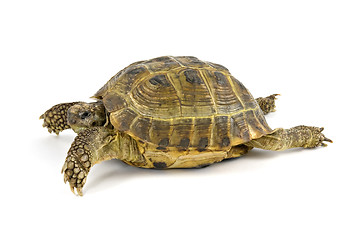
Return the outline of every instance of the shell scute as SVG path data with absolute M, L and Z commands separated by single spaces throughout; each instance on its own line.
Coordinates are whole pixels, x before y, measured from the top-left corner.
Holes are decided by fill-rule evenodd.
M 131 125 L 130 131 L 134 134 L 133 135 L 142 140 L 150 142 L 150 131 L 149 131 L 151 127 L 151 118 L 147 117 L 141 117 L 134 119 L 132 124 Z
M 178 62 L 173 58 L 168 56 L 163 56 L 165 57 L 160 57 L 149 60 L 144 62 L 144 63 L 150 71 L 154 72 L 163 71 L 167 71 L 171 70 L 175 68 L 181 67 L 181 64 Z
M 206 62 L 202 61 L 195 57 L 191 56 L 179 56 L 181 57 L 176 57 L 176 60 L 181 63 L 181 65 L 188 67 L 199 68 L 201 68 L 209 66 Z
M 175 147 L 181 144 L 181 139 L 188 138 L 190 142 L 190 140 L 192 133 L 192 126 L 195 124 L 193 123 L 194 119 L 192 118 L 177 118 L 172 121 L 172 132 L 170 138 L 170 146 L 174 146 Z
M 149 116 L 157 118 L 161 118 L 165 116 L 181 117 L 181 108 L 176 91 L 170 82 L 167 76 L 163 74 L 159 75 L 152 75 L 148 76 L 138 83 L 132 90 L 129 94 L 130 99 L 129 100 L 134 108 L 141 114 L 145 116 Z
M 170 134 L 171 127 L 171 122 L 166 120 L 162 120 L 154 119 L 152 121 L 151 127 L 149 131 L 149 136 L 152 142 L 155 143 L 159 143 L 162 139 L 169 138 Z
M 218 71 L 204 71 L 203 74 L 209 84 L 209 88 L 212 94 L 213 100 L 219 114 L 227 114 L 230 112 L 235 112 L 239 111 L 244 110 L 244 106 L 239 98 L 235 93 L 235 88 L 233 87 L 234 83 L 233 84 L 233 79 L 229 78 L 228 75 Z
M 129 131 L 131 126 L 131 125 L 136 117 L 138 117 L 138 114 L 132 110 L 127 108 L 120 111 L 116 111 L 116 112 L 110 114 L 110 120 L 113 125 L 120 131 Z
M 212 144 L 215 146 L 220 146 L 221 148 L 226 147 L 228 147 L 230 144 L 229 131 L 229 116 L 225 116 L 215 116 L 214 121 L 215 126 L 213 139 L 214 143 Z

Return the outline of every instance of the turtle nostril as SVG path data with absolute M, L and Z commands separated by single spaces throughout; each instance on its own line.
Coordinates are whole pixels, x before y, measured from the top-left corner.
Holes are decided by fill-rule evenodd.
M 90 116 L 90 112 L 86 111 L 86 112 L 81 113 L 80 118 L 83 119 L 88 118 L 86 117 Z
M 75 124 L 76 122 L 76 120 L 74 119 L 70 119 L 69 122 L 71 124 Z

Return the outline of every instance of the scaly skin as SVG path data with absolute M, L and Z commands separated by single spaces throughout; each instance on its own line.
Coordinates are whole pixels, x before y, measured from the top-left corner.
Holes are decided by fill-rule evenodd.
M 279 94 L 273 94 L 265 98 L 261 97 L 255 99 L 258 103 L 260 107 L 264 114 L 265 115 L 271 112 L 275 112 L 275 101 L 277 98 L 275 97 L 281 95 Z
M 301 125 L 301 126 L 294 127 L 289 129 L 284 129 L 280 128 L 275 130 L 273 134 L 266 135 L 258 139 L 255 139 L 246 144 L 247 146 L 259 148 L 267 150 L 280 151 L 292 148 L 300 147 L 307 148 L 313 148 L 321 146 L 327 146 L 323 141 L 332 142 L 332 140 L 328 139 L 322 134 L 323 128 L 314 127 L 306 126 Z
M 66 103 L 58 104 L 54 106 L 48 110 L 43 114 L 40 117 L 40 119 L 44 119 L 43 127 L 47 128 L 49 133 L 53 132 L 58 135 L 61 131 L 65 130 L 70 128 L 70 127 L 67 121 L 67 112 L 70 107 L 80 102 L 72 102 L 70 103 Z

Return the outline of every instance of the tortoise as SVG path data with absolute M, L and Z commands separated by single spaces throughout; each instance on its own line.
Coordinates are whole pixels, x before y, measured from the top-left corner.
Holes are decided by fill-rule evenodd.
M 243 155 L 253 148 L 278 151 L 297 147 L 310 148 L 327 145 L 323 141 L 333 142 L 322 134 L 323 128 L 302 125 L 288 129 L 279 128 L 273 129 L 268 126 L 264 115 L 275 110 L 275 101 L 277 94 L 255 99 L 240 81 L 230 74 L 228 69 L 218 64 L 202 61 L 195 57 L 185 56 L 176 57 L 164 56 L 145 61 L 135 62 L 114 75 L 93 97 L 96 101 L 90 103 L 76 102 L 57 104 L 45 112 L 40 118 L 45 120 L 43 126 L 48 128 L 49 133 L 57 133 L 70 128 L 78 134 L 71 145 L 62 169 L 65 183 L 69 181 L 70 189 L 75 194 L 74 187 L 79 195 L 83 195 L 82 190 L 91 167 L 105 160 L 118 159 L 132 166 L 143 168 L 165 169 L 178 168 L 199 168 L 231 158 L 235 158 Z

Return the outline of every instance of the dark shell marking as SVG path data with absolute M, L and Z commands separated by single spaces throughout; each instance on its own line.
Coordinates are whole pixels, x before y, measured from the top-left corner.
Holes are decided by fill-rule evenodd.
M 184 151 L 188 149 L 190 143 L 190 139 L 188 138 L 182 138 L 178 146 L 177 146 L 179 150 L 180 151 Z
M 161 85 L 167 87 L 171 86 L 170 85 L 170 84 L 165 75 L 159 75 L 155 76 L 148 81 L 153 85 Z
M 163 169 L 167 168 L 167 164 L 164 162 L 154 162 L 153 165 L 155 169 Z
M 204 138 L 201 138 L 198 144 L 198 151 L 205 151 L 208 146 L 208 138 L 206 137 L 202 137 Z
M 228 82 L 228 81 L 225 75 L 220 72 L 214 72 L 215 77 L 216 79 L 216 83 L 219 85 L 223 86 L 227 84 Z
M 160 150 L 165 150 L 166 148 L 169 144 L 169 138 L 165 138 L 161 140 L 158 144 L 158 145 L 157 149 Z
M 186 81 L 192 84 L 201 84 L 203 82 L 200 77 L 197 71 L 192 69 L 188 69 L 190 70 L 186 70 L 185 69 L 184 74 L 186 78 Z

